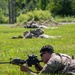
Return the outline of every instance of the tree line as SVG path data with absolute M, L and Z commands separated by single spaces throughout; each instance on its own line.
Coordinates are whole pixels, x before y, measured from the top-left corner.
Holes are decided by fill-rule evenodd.
M 40 10 L 47 10 L 51 12 L 53 16 L 59 15 L 64 16 L 69 16 L 67 15 L 72 16 L 74 16 L 75 14 L 75 0 L 14 0 L 15 2 L 15 10 L 16 16 L 19 16 L 20 13 L 24 14 L 25 13 L 30 11 L 34 11 L 35 9 Z M 0 18 L 3 19 L 5 19 L 2 17 L 7 17 L 8 15 L 8 0 L 0 0 Z M 1 23 L 1 19 L 0 21 Z
M 69 16 L 74 15 L 75 15 L 75 0 L 17 0 L 16 3 L 16 7 L 25 11 L 28 11 L 38 9 L 39 10 L 40 9 L 44 10 L 48 10 L 54 14 L 55 15 L 59 15 L 66 16 L 71 15 Z

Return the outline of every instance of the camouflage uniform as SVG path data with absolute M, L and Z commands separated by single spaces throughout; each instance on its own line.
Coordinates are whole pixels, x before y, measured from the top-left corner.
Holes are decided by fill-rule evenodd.
M 31 33 L 38 37 L 45 32 L 43 31 L 45 30 L 43 30 L 39 28 L 35 29 L 37 30 L 30 30 L 30 34 Z
M 27 38 L 33 38 L 34 37 L 32 33 L 29 33 L 25 36 L 23 37 Z
M 23 33 L 24 37 L 27 38 L 36 38 L 40 36 L 40 35 L 44 33 L 45 32 L 41 29 L 38 28 L 34 30 L 30 30 L 30 32 L 27 31 Z
M 49 36 L 45 34 L 43 34 L 38 37 L 43 38 L 58 38 L 62 36 Z
M 75 60 L 72 59 L 71 57 L 65 54 L 55 54 L 54 52 L 51 56 L 50 60 L 47 63 L 39 74 L 39 75 L 42 73 L 46 75 L 46 74 L 51 74 L 52 73 L 53 74 L 53 73 L 62 73 L 62 75 L 65 73 L 65 74 L 68 74 L 72 72 L 75 73 Z M 68 65 L 68 64 L 70 64 Z M 47 73 L 45 74 L 45 73 Z M 70 74 L 71 75 L 71 74 Z
M 42 38 L 51 38 L 51 37 L 45 34 L 43 34 L 38 37 Z

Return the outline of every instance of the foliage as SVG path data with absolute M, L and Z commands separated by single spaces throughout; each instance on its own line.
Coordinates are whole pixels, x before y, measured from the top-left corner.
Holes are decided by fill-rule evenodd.
M 20 14 L 20 15 L 17 19 L 18 22 L 22 22 L 22 21 L 26 22 L 33 19 L 33 17 L 35 21 L 39 21 L 43 20 L 44 21 L 50 18 L 51 18 L 51 13 L 46 10 L 47 11 L 39 10 L 34 10 L 36 11 L 31 11 L 27 13 L 24 14 Z
M 8 16 L 7 18 L 8 13 L 8 9 L 6 8 L 8 8 L 7 3 L 6 1 L 8 0 L 3 1 L 5 0 L 0 0 L 0 23 L 7 23 L 8 21 Z
M 71 7 L 72 3 L 72 0 L 50 0 L 52 1 L 50 5 L 51 7 L 52 5 L 51 12 L 54 13 L 56 15 L 60 15 L 64 16 L 64 15 L 68 16 L 69 15 L 73 15 L 72 10 L 72 5 Z
M 46 10 L 47 5 L 49 2 L 49 0 L 41 0 L 41 8 L 42 10 Z
M 72 5 L 72 12 L 74 16 L 75 14 L 75 0 L 72 0 L 71 7 Z
M 15 3 L 14 7 L 15 5 L 15 15 L 17 19 L 18 15 L 19 17 L 21 13 L 22 14 L 32 11 L 39 10 L 39 11 L 42 10 L 47 10 L 51 12 L 53 17 L 57 16 L 58 15 L 65 17 L 66 16 L 75 16 L 75 0 L 12 0 L 15 1 L 14 5 Z M 3 18 L 2 20 L 1 18 L 0 21 L 1 24 L 2 22 L 3 21 L 4 24 L 5 23 L 9 21 L 5 20 L 7 21 L 4 20 L 4 22 L 3 19 L 4 19 L 4 18 L 2 17 L 8 18 L 9 14 L 8 16 L 9 12 L 8 14 L 8 0 L 0 0 L 0 12 L 3 14 L 1 15 L 0 16 Z
M 55 21 L 60 22 L 75 22 L 75 17 L 73 16 L 63 16 L 65 17 L 59 16 L 55 16 L 54 19 Z
M 9 26 L 5 26 L 1 25 L 0 28 L 0 35 L 1 33 L 0 40 L 1 38 L 0 43 L 0 62 L 3 61 L 11 61 L 8 59 L 13 58 L 20 58 L 25 60 L 27 59 L 27 55 L 29 54 L 33 54 L 38 55 L 39 60 L 40 59 L 40 55 L 39 57 L 40 53 L 39 52 L 41 47 L 44 45 L 50 44 L 51 45 L 54 47 L 55 51 L 55 52 L 59 53 L 57 52 L 61 53 L 65 53 L 72 56 L 73 54 L 75 57 L 75 25 L 64 25 L 59 27 L 55 29 L 50 29 L 52 28 L 46 29 L 44 29 L 45 33 L 49 35 L 54 35 L 54 36 L 58 35 L 56 36 L 60 35 L 61 37 L 62 38 L 48 39 L 39 38 L 25 39 L 11 39 L 12 35 L 13 36 L 23 35 L 23 32 L 28 30 L 29 32 L 30 30 L 31 29 L 21 28 L 10 28 Z M 20 71 L 20 67 L 15 65 L 8 64 L 4 65 L 6 64 L 2 65 L 4 64 L 1 65 L 0 63 L 0 74 L 3 75 L 26 75 L 28 74 Z M 31 69 L 34 70 L 35 70 L 34 67 L 33 65 Z M 43 65 L 42 62 L 41 64 Z
M 45 10 L 49 10 L 56 15 L 58 14 L 59 15 L 74 15 L 75 11 L 74 12 L 75 6 L 74 7 L 75 0 L 16 0 L 16 6 L 18 10 L 18 8 L 24 10 L 24 12 L 30 11 L 31 10 L 40 9 Z M 18 3 L 18 4 L 17 5 L 17 3 Z
M 5 16 L 4 15 L 1 8 L 0 9 L 0 23 L 7 23 L 8 22 L 8 18 Z

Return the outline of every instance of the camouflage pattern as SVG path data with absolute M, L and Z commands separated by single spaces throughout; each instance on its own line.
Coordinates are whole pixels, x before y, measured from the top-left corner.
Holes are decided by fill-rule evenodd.
M 45 34 L 43 34 L 38 37 L 42 38 L 51 38 L 51 37 Z
M 25 28 L 49 28 L 47 26 L 34 23 L 32 24 L 28 24 L 23 27 Z
M 43 34 L 38 37 L 43 38 L 60 38 L 62 36 L 51 36 L 44 34 Z
M 35 29 L 37 30 L 30 30 L 30 34 L 31 33 L 38 36 L 38 37 L 45 32 L 43 31 L 45 30 L 43 30 L 39 28 Z
M 65 73 L 70 74 L 74 74 L 75 75 L 75 60 L 71 60 L 71 62 L 69 66 L 67 68 L 65 72 Z
M 31 24 L 33 25 L 25 25 L 24 28 L 38 28 L 40 27 L 36 24 Z
M 36 38 L 38 37 L 44 33 L 44 30 L 40 29 L 40 28 L 37 28 L 38 29 L 30 30 L 30 32 L 26 31 L 23 33 L 23 36 L 20 35 L 19 36 L 13 36 L 12 39 L 19 39 L 19 38 Z M 24 36 L 24 37 L 23 37 Z
M 23 32 L 25 33 L 23 34 L 25 38 L 34 38 L 38 37 L 45 32 L 41 29 L 36 29 L 34 30 L 30 30 L 30 32 L 26 31 L 27 32 Z
M 40 28 L 34 29 L 33 30 L 30 30 L 30 32 L 26 31 L 23 33 L 23 36 L 20 35 L 19 36 L 13 36 L 12 39 L 18 39 L 18 38 L 58 38 L 62 36 L 48 36 L 48 35 L 44 34 L 44 30 Z M 24 36 L 24 37 L 23 37 Z
M 13 36 L 12 39 L 18 39 L 18 38 L 58 38 L 62 36 L 48 36 L 48 35 L 44 34 L 44 30 L 40 28 L 34 29 L 33 30 L 30 30 L 30 32 L 26 31 L 23 33 L 23 36 L 20 35 L 19 36 Z M 24 37 L 23 37 L 24 36 Z
M 35 36 L 31 33 L 29 33 L 24 37 L 27 38 L 33 38 Z
M 51 73 L 62 73 L 62 75 L 63 75 L 64 72 L 65 74 L 67 73 L 67 74 L 72 72 L 75 73 L 75 60 L 71 59 L 71 57 L 65 54 L 60 54 L 60 55 L 54 53 L 51 56 L 50 60 L 47 63 L 39 74 L 40 75 L 41 73 L 48 73 L 48 74 L 51 74 Z M 67 66 L 69 62 L 69 66 Z M 68 67 L 66 68 L 66 66 Z M 65 68 L 66 68 L 66 69 Z M 64 70 L 65 69 L 65 70 Z

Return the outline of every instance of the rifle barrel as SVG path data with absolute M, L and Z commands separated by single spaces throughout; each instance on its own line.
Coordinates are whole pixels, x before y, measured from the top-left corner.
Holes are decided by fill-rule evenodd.
M 10 64 L 12 62 L 0 62 L 0 64 Z

